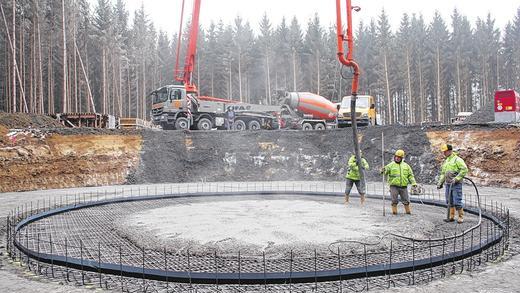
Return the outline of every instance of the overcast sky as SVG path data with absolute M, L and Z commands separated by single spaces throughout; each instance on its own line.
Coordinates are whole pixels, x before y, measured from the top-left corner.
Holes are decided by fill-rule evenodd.
M 362 19 L 367 23 L 373 18 L 377 18 L 383 7 L 389 16 L 394 30 L 398 27 L 400 19 L 403 13 L 422 13 L 428 23 L 431 19 L 435 10 L 438 10 L 449 24 L 449 17 L 455 8 L 468 17 L 473 25 L 477 17 L 485 18 L 489 12 L 496 19 L 496 23 L 502 30 L 509 20 L 513 20 L 517 10 L 520 6 L 520 0 L 496 0 L 492 1 L 474 0 L 436 0 L 432 1 L 416 0 L 353 0 L 353 5 L 361 6 L 362 10 L 354 15 L 356 22 Z M 249 21 L 256 31 L 259 21 L 265 11 L 276 26 L 284 15 L 290 20 L 293 16 L 297 17 L 301 24 L 305 23 L 317 12 L 324 26 L 333 25 L 335 21 L 335 0 L 203 0 L 202 0 L 201 23 L 204 27 L 208 26 L 211 20 L 218 22 L 221 18 L 227 25 L 238 15 Z M 183 0 L 127 0 L 127 7 L 131 12 L 138 8 L 144 3 L 145 11 L 159 29 L 172 33 L 178 30 L 180 15 L 179 11 Z M 191 14 L 192 0 L 186 0 L 188 18 Z

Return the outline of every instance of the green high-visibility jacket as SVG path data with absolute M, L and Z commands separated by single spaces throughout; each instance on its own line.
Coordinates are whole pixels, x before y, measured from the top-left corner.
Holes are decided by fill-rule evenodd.
M 390 186 L 406 187 L 410 184 L 415 185 L 417 184 L 412 170 L 410 166 L 405 162 L 403 161 L 399 164 L 395 162 L 392 162 L 384 167 L 384 173 L 387 177 L 388 183 L 389 181 Z
M 446 158 L 441 168 L 441 172 L 439 180 L 438 185 L 444 184 L 446 177 L 446 172 L 452 172 L 458 174 L 453 180 L 460 181 L 466 176 L 469 171 L 463 159 L 459 157 L 457 153 L 453 152 L 450 156 Z
M 359 169 L 355 155 L 352 155 L 349 160 L 348 163 L 348 172 L 345 177 L 345 178 L 356 181 L 360 180 L 360 174 Z M 369 165 L 365 158 L 362 158 L 361 160 L 363 168 L 366 170 L 369 170 Z

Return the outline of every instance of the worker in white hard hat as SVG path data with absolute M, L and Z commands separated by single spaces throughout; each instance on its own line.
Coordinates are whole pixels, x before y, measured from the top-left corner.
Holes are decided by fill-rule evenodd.
M 408 185 L 417 186 L 417 184 L 411 167 L 404 161 L 405 153 L 403 150 L 397 150 L 394 156 L 393 161 L 384 167 L 382 171 L 387 178 L 390 186 L 390 191 L 392 199 L 392 214 L 397 215 L 397 206 L 400 198 L 405 208 L 406 214 L 411 214 L 411 210 L 408 189 Z

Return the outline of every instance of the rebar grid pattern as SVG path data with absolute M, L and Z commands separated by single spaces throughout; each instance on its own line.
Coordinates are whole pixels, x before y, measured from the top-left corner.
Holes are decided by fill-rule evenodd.
M 229 273 L 235 281 L 229 292 L 244 292 L 275 291 L 281 288 L 289 289 L 293 292 L 308 292 L 309 287 L 318 292 L 353 292 L 398 285 L 423 283 L 457 271 L 468 269 L 502 255 L 508 246 L 509 212 L 497 203 L 483 204 L 483 222 L 462 234 L 444 235 L 438 239 L 426 240 L 404 239 L 395 237 L 378 245 L 360 244 L 342 244 L 329 251 L 290 252 L 286 257 L 272 259 L 263 255 L 220 255 L 216 252 L 204 255 L 196 255 L 186 251 L 173 251 L 166 249 L 145 249 L 114 233 L 107 233 L 106 226 L 126 215 L 142 210 L 175 203 L 180 197 L 193 196 L 224 195 L 253 192 L 270 192 L 284 194 L 297 194 L 336 196 L 341 189 L 334 185 L 313 183 L 299 185 L 275 183 L 195 184 L 183 186 L 167 187 L 144 190 L 125 189 L 111 194 L 79 194 L 49 200 L 45 203 L 20 207 L 7 218 L 8 253 L 39 273 L 63 276 L 75 283 L 95 283 L 108 288 L 119 288 L 126 291 L 209 292 L 218 292 L 225 282 L 221 275 Z M 189 284 L 170 283 L 167 272 L 207 273 L 205 282 L 211 285 L 198 285 L 190 278 L 183 281 Z M 82 205 L 95 205 L 91 207 L 67 211 L 29 223 L 21 222 L 33 215 L 62 207 L 78 207 Z M 60 256 L 65 263 L 75 261 L 85 268 L 59 267 L 50 262 L 44 265 L 39 256 Z M 439 198 L 432 193 L 425 196 L 414 198 L 415 202 L 440 205 Z M 165 278 L 158 281 L 147 280 L 149 271 L 166 272 Z M 240 277 L 249 274 L 261 275 L 253 287 Z M 112 264 L 120 273 L 104 274 L 103 264 Z M 319 277 L 322 271 L 335 271 L 333 281 Z M 124 272 L 129 267 L 136 269 L 132 278 L 127 278 Z M 470 208 L 478 204 L 470 194 L 466 206 Z M 87 266 L 98 268 L 98 272 L 88 272 L 84 270 Z M 298 273 L 304 273 L 305 279 L 298 279 Z M 384 271 L 383 275 L 374 273 L 377 269 Z M 274 280 L 272 274 L 277 274 L 278 279 Z M 406 269 L 401 268 L 401 264 L 407 264 Z M 430 259 L 430 266 L 423 264 Z M 136 279 L 141 271 L 142 279 Z M 308 284 L 296 284 L 302 280 Z

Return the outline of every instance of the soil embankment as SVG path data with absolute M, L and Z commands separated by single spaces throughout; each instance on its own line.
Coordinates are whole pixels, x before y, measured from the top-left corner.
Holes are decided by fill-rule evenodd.
M 70 132 L 66 134 L 62 134 L 35 129 L 20 131 L 7 131 L 4 127 L 0 132 L 2 139 L 0 143 L 0 192 L 32 190 L 43 189 L 122 184 L 126 183 L 128 174 L 138 166 L 141 143 L 141 136 L 136 134 L 95 134 Z
M 302 131 L 232 132 L 143 132 L 143 144 L 142 161 L 135 175 L 136 181 L 140 183 L 190 182 L 198 181 L 325 180 L 335 181 L 341 180 L 346 172 L 346 162 L 352 150 L 351 129 L 341 130 L 301 132 Z M 453 144 L 462 157 L 466 160 L 470 169 L 470 176 L 480 184 L 515 188 L 520 187 L 520 168 L 516 162 L 520 159 L 520 129 L 512 126 L 498 125 L 461 125 L 450 127 L 446 126 L 425 128 L 420 126 L 400 127 L 380 127 L 363 129 L 361 133 L 361 143 L 364 154 L 372 168 L 367 174 L 369 180 L 380 180 L 379 171 L 382 165 L 382 151 L 381 136 L 385 135 L 384 156 L 384 163 L 389 163 L 397 149 L 404 149 L 407 154 L 407 162 L 411 164 L 420 183 L 434 183 L 443 157 L 439 150 L 442 143 Z
M 13 119 L 0 119 L 0 192 L 90 186 L 142 183 L 166 183 L 208 181 L 261 181 L 312 180 L 333 181 L 342 180 L 347 169 L 346 164 L 353 148 L 351 129 L 307 132 L 293 131 L 231 132 L 221 131 L 200 132 L 166 131 L 118 131 L 87 129 L 69 129 L 57 127 L 49 118 L 24 116 Z M 438 147 L 445 142 L 453 144 L 470 169 L 470 176 L 482 185 L 520 188 L 520 128 L 506 125 L 469 125 L 427 127 L 413 126 L 388 126 L 361 129 L 361 147 L 372 168 L 367 173 L 369 181 L 380 181 L 379 171 L 383 163 L 381 157 L 384 152 L 384 163 L 389 163 L 396 149 L 404 149 L 407 154 L 406 160 L 410 163 L 420 183 L 434 183 L 436 178 L 442 158 Z M 385 135 L 385 144 L 382 151 L 381 136 Z

